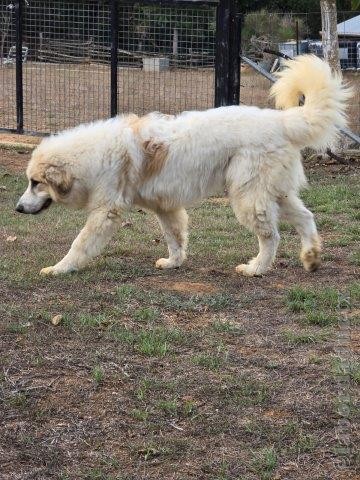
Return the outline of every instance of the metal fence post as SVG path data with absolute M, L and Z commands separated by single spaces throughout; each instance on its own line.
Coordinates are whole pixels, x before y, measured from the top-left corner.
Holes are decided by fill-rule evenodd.
M 16 107 L 17 127 L 16 129 L 17 133 L 22 134 L 24 130 L 23 107 L 23 74 L 22 51 L 23 19 L 23 0 L 18 0 L 15 5 L 16 31 Z
M 111 83 L 111 102 L 110 109 L 111 117 L 117 116 L 118 110 L 118 57 L 117 53 L 118 49 L 118 42 L 119 20 L 118 4 L 118 0 L 111 0 Z
M 295 24 L 296 34 L 296 55 L 299 55 L 300 51 L 299 46 L 299 22 L 300 21 L 296 20 L 296 26 Z
M 240 72 L 240 19 L 237 14 L 237 0 L 220 0 L 217 10 L 216 21 L 216 42 L 215 65 L 215 107 L 237 104 L 239 104 Z
M 229 90 L 229 33 L 230 11 L 230 7 L 232 0 L 220 0 L 216 13 L 216 41 L 215 64 L 215 107 L 224 106 L 228 104 Z
M 235 1 L 233 2 L 230 22 L 230 38 L 229 61 L 229 90 L 228 105 L 239 105 L 240 97 L 240 66 L 241 32 L 241 16 L 237 14 Z

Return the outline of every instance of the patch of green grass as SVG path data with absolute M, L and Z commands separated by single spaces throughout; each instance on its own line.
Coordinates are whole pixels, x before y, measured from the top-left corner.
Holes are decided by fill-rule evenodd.
M 357 266 L 360 266 L 360 251 L 355 251 L 350 254 L 349 259 L 350 263 Z
M 332 360 L 332 373 L 337 376 L 348 376 L 352 381 L 356 383 L 360 383 L 360 362 L 356 361 L 347 361 L 338 357 L 334 357 Z
M 229 469 L 229 465 L 228 462 L 224 461 L 221 461 L 220 465 L 215 474 L 212 478 L 212 480 L 231 480 L 231 474 L 228 473 Z
M 11 323 L 6 328 L 8 332 L 16 334 L 23 334 L 27 331 L 27 327 L 25 325 L 17 323 Z
M 308 453 L 312 451 L 316 448 L 317 442 L 316 437 L 312 434 L 305 432 L 302 427 L 298 422 L 293 420 L 290 420 L 280 427 L 278 433 L 279 441 L 284 441 L 286 447 L 289 451 L 298 455 L 304 453 Z
M 73 316 L 69 315 L 71 314 L 63 314 L 63 317 L 61 321 L 61 325 L 66 328 L 70 330 L 74 330 L 76 323 Z
M 280 427 L 280 431 L 279 432 L 281 436 L 285 436 L 298 434 L 300 431 L 300 427 L 297 421 L 292 420 L 288 420 L 284 425 Z
M 311 325 L 326 326 L 336 325 L 338 322 L 338 318 L 335 314 L 329 313 L 319 310 L 313 310 L 315 311 L 310 311 L 306 312 L 306 323 Z
M 304 191 L 302 195 L 306 204 L 317 212 L 322 212 L 328 214 L 332 214 L 348 212 L 352 212 L 354 202 L 356 202 L 357 192 L 357 188 L 356 184 L 350 184 L 347 181 L 342 184 L 321 185 L 318 184 Z
M 81 477 L 85 480 L 126 480 L 126 477 L 121 476 L 123 475 L 118 475 L 114 476 L 105 472 L 103 468 L 94 467 L 96 468 L 87 469 Z
M 137 343 L 137 350 L 141 353 L 147 356 L 154 356 L 161 357 L 165 356 L 168 350 L 168 343 L 165 337 L 159 335 L 152 331 L 148 332 L 142 332 L 139 339 Z
M 360 211 L 356 211 L 352 213 L 351 212 L 350 218 L 354 220 L 360 221 Z
M 194 364 L 210 370 L 219 370 L 220 368 L 223 364 L 223 359 L 218 355 L 207 353 L 205 354 L 200 354 L 193 357 L 193 362 Z
M 322 357 L 319 356 L 315 354 L 313 354 L 309 356 L 308 361 L 309 364 L 318 365 L 322 363 L 323 361 Z
M 301 432 L 297 439 L 296 440 L 294 446 L 295 451 L 296 450 L 297 454 L 308 453 L 314 450 L 315 449 L 317 444 L 316 439 L 313 435 L 309 434 L 305 434 Z
M 301 286 L 295 286 L 288 291 L 286 298 L 286 302 L 288 309 L 292 312 L 296 313 L 306 311 L 309 309 L 314 308 L 316 295 L 313 291 L 306 289 Z
M 103 381 L 104 377 L 104 373 L 103 369 L 99 366 L 95 366 L 92 371 L 91 374 L 94 381 L 97 386 L 99 386 Z
M 59 480 L 70 480 L 70 476 L 69 478 L 68 474 L 64 473 L 60 473 L 59 476 Z
M 128 284 L 127 284 L 119 286 L 116 290 L 117 297 L 120 303 L 121 302 L 125 302 L 132 298 L 135 294 L 136 294 L 137 290 L 135 286 Z
M 107 323 L 109 321 L 108 320 L 107 316 L 103 314 L 93 315 L 89 313 L 85 313 L 81 315 L 80 314 L 79 319 L 80 325 L 85 328 L 96 328 L 101 326 Z
M 28 403 L 28 398 L 26 394 L 22 392 L 18 392 L 13 394 L 6 398 L 6 403 L 10 406 L 18 409 L 22 409 L 27 407 Z
M 145 421 L 147 420 L 149 416 L 149 412 L 147 410 L 141 409 L 133 409 L 131 413 L 134 419 L 141 421 Z
M 108 336 L 114 340 L 123 343 L 131 345 L 133 345 L 135 341 L 136 335 L 133 331 L 121 325 L 116 325 L 116 324 L 109 327 L 108 332 Z
M 183 334 L 180 330 L 158 327 L 160 328 L 148 329 L 144 329 L 137 333 L 135 341 L 135 348 L 141 353 L 147 356 L 153 356 L 162 357 L 166 355 L 171 344 L 180 342 L 184 339 Z
M 327 242 L 328 246 L 333 247 L 346 247 L 350 245 L 357 240 L 357 239 L 352 236 L 348 234 L 345 234 L 340 236 L 333 238 Z
M 278 462 L 277 454 L 273 446 L 264 448 L 253 453 L 253 458 L 251 464 L 253 470 L 254 470 L 261 480 L 267 480 L 271 479 Z
M 271 360 L 265 364 L 264 367 L 265 368 L 269 370 L 275 370 L 279 368 L 279 363 L 275 362 L 277 361 L 271 361 Z
M 285 341 L 292 345 L 299 345 L 304 344 L 319 343 L 325 341 L 329 338 L 329 334 L 325 332 L 316 332 L 304 330 L 300 332 L 296 332 L 288 330 L 281 333 Z
M 149 444 L 144 446 L 137 450 L 138 455 L 144 459 L 145 461 L 149 461 L 155 459 L 153 458 L 168 456 L 172 451 L 170 447 L 169 446 L 155 445 L 152 443 Z
M 159 402 L 158 403 L 158 408 L 170 415 L 176 415 L 178 408 L 178 403 L 176 399 L 172 399 L 174 400 L 163 400 Z
M 319 230 L 330 228 L 332 228 L 330 229 L 336 228 L 337 224 L 331 217 L 323 216 L 324 217 L 317 218 L 316 223 Z
M 177 387 L 177 382 L 173 380 L 171 381 L 166 381 L 162 379 L 151 377 L 150 378 L 146 377 L 146 378 L 141 379 L 135 391 L 135 396 L 138 400 L 143 401 L 148 397 L 153 397 L 158 396 L 159 393 L 163 394 L 174 393 Z
M 347 297 L 333 288 L 328 287 L 321 289 L 313 290 L 299 286 L 295 286 L 288 291 L 286 297 L 286 305 L 291 312 L 304 314 L 300 320 L 309 325 L 315 325 L 323 327 L 329 327 L 337 324 L 339 320 L 339 310 L 345 308 L 349 308 L 349 301 Z M 304 337 L 303 343 L 307 343 Z M 301 343 L 300 338 L 298 343 Z
M 270 392 L 268 386 L 264 383 L 256 379 L 253 379 L 247 376 L 243 376 L 234 386 L 230 386 L 226 394 L 227 399 L 235 403 L 243 406 L 256 405 L 261 405 L 266 403 L 270 397 Z
M 354 282 L 349 286 L 350 302 L 350 306 L 353 307 L 356 303 L 360 301 L 360 282 Z
M 251 419 L 247 419 L 244 425 L 244 429 L 246 433 L 259 439 L 269 439 L 269 438 L 271 434 L 271 430 L 270 432 L 271 427 L 262 421 L 255 420 Z
M 215 320 L 212 324 L 212 329 L 217 333 L 225 333 L 233 335 L 244 335 L 245 332 L 243 328 L 235 323 L 231 321 L 227 320 Z
M 280 223 L 279 221 L 279 231 L 282 232 L 291 232 L 295 231 L 294 227 L 290 224 L 286 222 L 281 221 Z
M 145 398 L 149 388 L 149 386 L 148 382 L 143 380 L 144 381 L 141 381 L 139 386 L 136 390 L 135 395 L 138 400 L 143 401 Z
M 183 405 L 182 410 L 183 410 L 183 414 L 187 417 L 191 417 L 195 414 L 197 410 L 195 402 L 194 402 L 191 400 L 186 400 Z
M 135 350 L 144 355 L 158 357 L 164 357 L 175 344 L 182 344 L 185 340 L 189 342 L 189 336 L 185 337 L 184 333 L 178 329 L 170 329 L 163 327 L 153 327 L 143 328 L 137 331 L 128 329 L 123 326 L 113 325 L 109 330 L 108 335 L 115 340 L 125 344 L 132 345 Z
M 137 321 L 144 322 L 152 322 L 158 318 L 159 314 L 158 310 L 151 307 L 144 307 L 137 309 L 134 313 L 134 317 Z

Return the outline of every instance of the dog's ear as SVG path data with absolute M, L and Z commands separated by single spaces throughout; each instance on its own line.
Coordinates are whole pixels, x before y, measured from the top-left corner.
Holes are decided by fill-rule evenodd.
M 70 191 L 72 187 L 74 178 L 68 173 L 64 167 L 58 166 L 48 166 L 45 171 L 44 174 L 46 181 L 62 196 L 67 195 Z

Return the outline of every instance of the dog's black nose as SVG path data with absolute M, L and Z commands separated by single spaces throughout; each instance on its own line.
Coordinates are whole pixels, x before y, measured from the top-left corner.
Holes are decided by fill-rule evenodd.
M 22 213 L 24 212 L 24 208 L 23 205 L 20 204 L 16 206 L 16 210 L 17 212 Z

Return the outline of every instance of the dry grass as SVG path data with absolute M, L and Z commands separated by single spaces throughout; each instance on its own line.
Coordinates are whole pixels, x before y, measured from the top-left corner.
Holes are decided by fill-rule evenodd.
M 297 258 L 299 246 L 295 233 L 286 223 L 281 226 L 282 242 L 275 268 L 266 278 L 245 278 L 235 275 L 233 266 L 257 252 L 255 239 L 238 225 L 226 201 L 208 201 L 191 210 L 189 261 L 179 270 L 158 272 L 152 262 L 167 250 L 153 215 L 135 212 L 128 216 L 132 225 L 122 229 L 99 259 L 81 273 L 46 280 L 38 275 L 39 269 L 62 257 L 85 219 L 82 214 L 54 207 L 41 216 L 19 216 L 12 209 L 25 184 L 24 176 L 12 167 L 24 165 L 29 155 L 8 151 L 0 159 L 7 167 L 0 170 L 1 321 L 0 326 L 0 476 L 2 480 L 26 479 L 93 480 L 256 480 L 267 479 L 300 480 L 332 478 L 348 480 L 357 478 L 355 451 L 344 450 L 339 432 L 340 421 L 350 447 L 356 447 L 356 387 L 359 376 L 357 363 L 351 362 L 350 375 L 344 377 L 348 369 L 347 360 L 359 355 L 359 312 L 360 290 L 352 255 L 358 245 L 359 232 L 357 190 L 359 175 L 353 167 L 343 176 L 317 168 L 310 177 L 311 188 L 303 196 L 316 215 L 324 242 L 324 263 L 319 271 L 311 275 L 303 271 Z M 351 330 L 340 341 L 348 356 L 344 361 L 335 356 L 334 348 L 341 337 L 337 325 L 322 319 L 349 317 Z M 59 326 L 52 326 L 50 319 L 57 314 L 64 316 Z M 319 316 L 309 319 L 308 313 L 318 307 Z
M 109 116 L 110 94 L 110 70 L 108 66 L 94 64 L 90 65 L 72 65 L 50 64 L 29 62 L 24 65 L 24 97 L 25 129 L 29 131 L 46 132 L 53 132 L 82 123 Z M 118 76 L 119 88 L 119 112 L 143 114 L 153 110 L 172 114 L 187 110 L 212 108 L 214 101 L 214 71 L 210 69 L 173 69 L 158 73 L 149 73 L 136 68 L 120 68 Z M 0 83 L 3 87 L 0 96 L 0 127 L 16 128 L 15 79 L 15 70 L 10 66 L 0 69 Z M 241 102 L 246 105 L 254 105 L 262 107 L 271 106 L 268 97 L 270 82 L 256 73 L 245 71 L 241 78 Z M 346 73 L 345 78 L 354 86 L 355 96 L 350 108 L 350 127 L 356 132 L 360 132 L 360 102 L 359 73 Z

